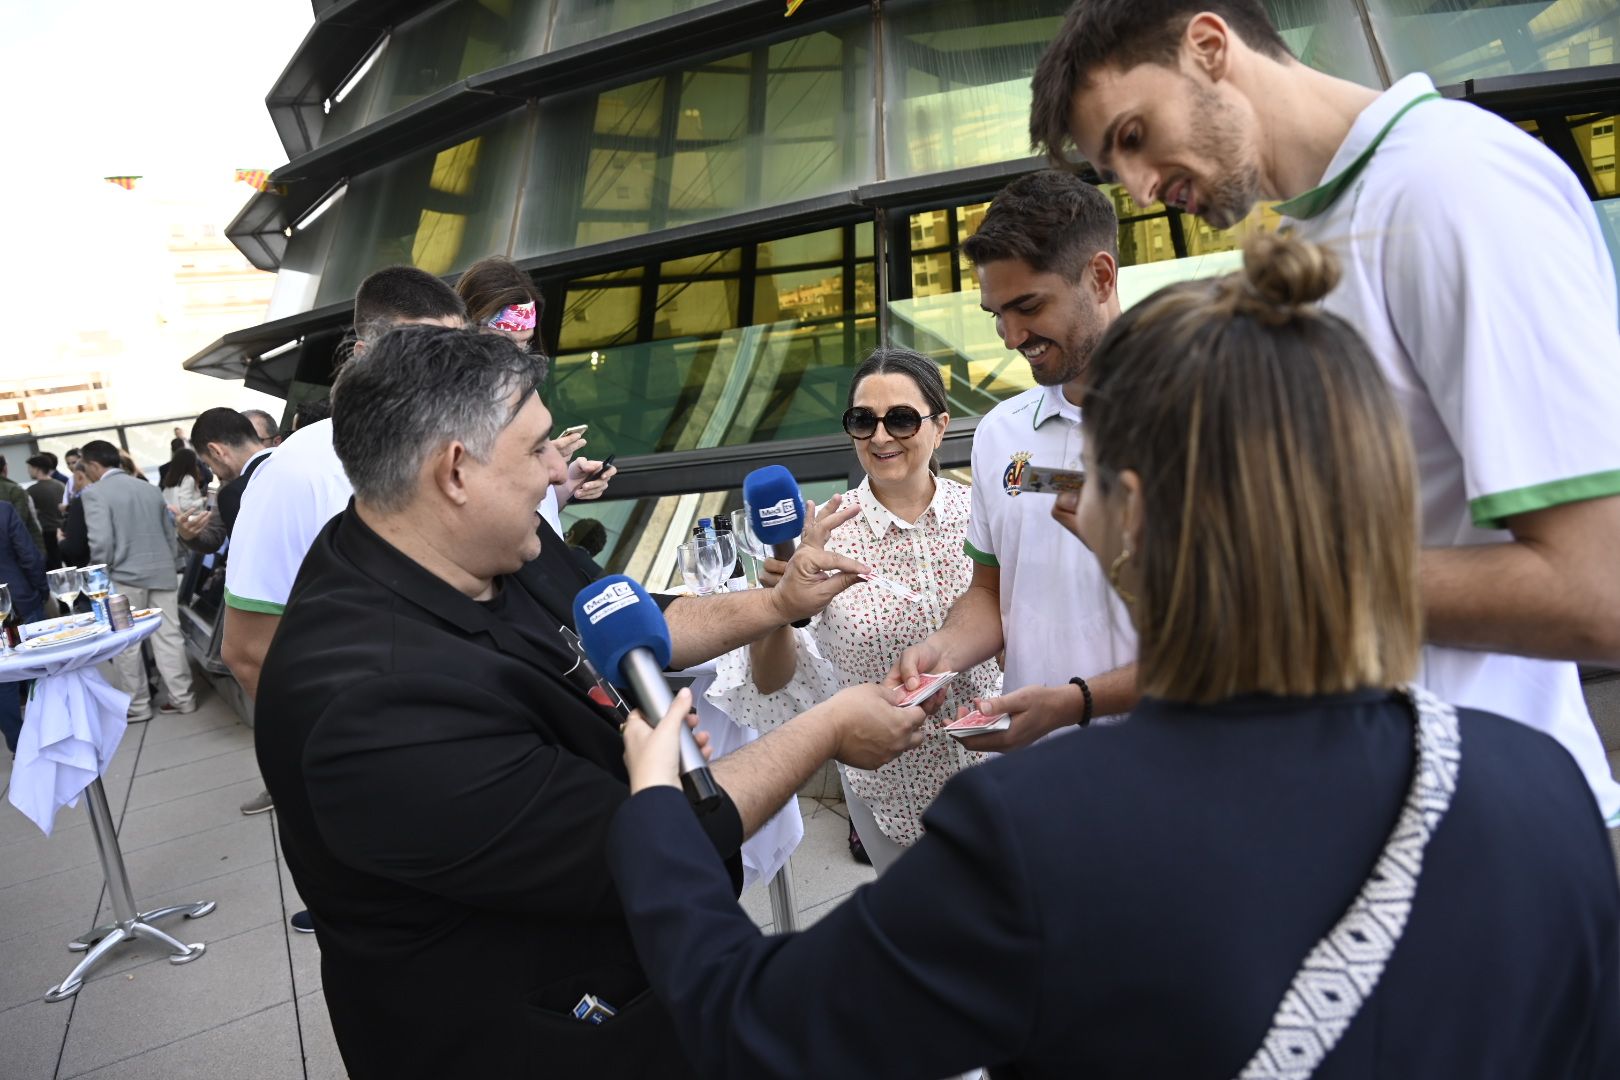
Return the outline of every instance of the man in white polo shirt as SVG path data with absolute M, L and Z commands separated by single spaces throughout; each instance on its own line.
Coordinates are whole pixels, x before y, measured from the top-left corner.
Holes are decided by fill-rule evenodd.
M 978 424 L 972 449 L 973 489 L 966 551 L 976 564 L 970 589 L 957 600 L 940 630 L 899 657 L 889 681 L 909 682 L 926 671 L 964 670 L 1004 651 L 1005 695 L 980 704 L 986 712 L 1009 712 L 1013 725 L 1004 732 L 965 740 L 975 750 L 1006 750 L 1028 744 L 1052 732 L 1128 711 L 1135 704 L 1135 636 L 1129 618 L 1091 554 L 1052 518 L 1054 498 L 1022 491 L 1025 468 L 1030 465 L 1081 469 L 1080 394 L 1090 354 L 1120 310 L 1117 292 L 1117 219 L 1111 201 L 1096 188 L 1065 172 L 1046 170 L 1017 179 L 999 194 L 963 251 L 975 263 L 981 284 L 981 303 L 1008 348 L 1018 350 L 1028 361 L 1037 386 L 995 406 Z
M 1303 236 L 1334 248 L 1346 264 L 1345 280 L 1325 304 L 1363 333 L 1407 416 L 1418 455 L 1423 505 L 1423 584 L 1428 638 L 1422 683 L 1450 702 L 1497 712 L 1550 732 L 1574 755 L 1611 825 L 1620 824 L 1620 793 L 1584 703 L 1573 661 L 1620 662 L 1620 422 L 1620 334 L 1613 269 L 1589 199 L 1564 164 L 1534 138 L 1472 105 L 1441 100 L 1425 75 L 1410 75 L 1382 93 L 1317 72 L 1294 59 L 1257 0 L 1080 0 L 1036 71 L 1031 137 L 1055 156 L 1073 149 L 1122 181 L 1139 204 L 1163 200 L 1224 227 L 1241 219 L 1259 198 L 1277 198 Z

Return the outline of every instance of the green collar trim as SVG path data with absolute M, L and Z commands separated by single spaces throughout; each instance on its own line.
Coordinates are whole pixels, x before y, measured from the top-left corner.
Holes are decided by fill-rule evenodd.
M 1438 92 L 1429 92 L 1416 97 L 1400 109 L 1384 126 L 1365 149 L 1337 175 L 1318 186 L 1292 199 L 1278 204 L 1274 209 L 1278 214 L 1297 220 L 1308 220 L 1326 211 L 1338 200 L 1369 163 L 1381 143 L 1398 122 L 1413 108 L 1422 103 L 1442 98 Z

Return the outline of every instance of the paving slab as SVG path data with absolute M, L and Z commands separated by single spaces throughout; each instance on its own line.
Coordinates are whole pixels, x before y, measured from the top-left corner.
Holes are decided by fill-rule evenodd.
M 235 937 L 211 942 L 205 955 L 187 965 L 153 964 L 108 978 L 92 980 L 79 993 L 58 1076 L 63 1080 L 160 1048 L 291 1000 L 291 982 L 287 973 L 285 939 L 278 925 L 269 925 Z M 233 1075 L 222 1068 L 215 1075 Z
M 294 1007 L 291 1002 L 271 1007 L 228 1022 L 214 1028 L 138 1054 L 80 1075 L 85 1080 L 291 1080 L 304 1080 L 305 1074 L 300 1055 L 298 1023 Z

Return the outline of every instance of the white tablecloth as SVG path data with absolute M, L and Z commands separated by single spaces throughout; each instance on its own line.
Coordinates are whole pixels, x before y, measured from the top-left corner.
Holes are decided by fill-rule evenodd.
M 743 844 L 744 889 L 771 878 L 784 865 L 803 838 L 805 829 L 795 796 Z M 709 734 L 713 761 L 761 737 L 759 732 L 739 724 L 705 697 L 705 691 L 715 678 L 715 661 L 710 661 L 675 674 L 695 679 L 692 687 L 695 709 L 699 717 L 698 729 Z
M 35 679 L 9 784 L 8 801 L 49 835 L 58 809 L 76 805 L 78 797 L 108 766 L 125 732 L 130 695 L 106 683 L 94 666 L 141 642 L 158 628 L 160 616 L 142 620 L 127 630 L 105 633 L 71 645 L 39 651 L 19 649 L 12 655 L 0 657 L 0 684 Z

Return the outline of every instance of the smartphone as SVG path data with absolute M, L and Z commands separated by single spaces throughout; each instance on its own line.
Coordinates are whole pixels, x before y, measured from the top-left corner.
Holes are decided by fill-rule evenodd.
M 589 424 L 580 424 L 566 428 L 555 437 L 557 439 L 584 435 L 588 429 Z
M 602 462 L 599 467 L 593 475 L 593 477 L 599 477 L 611 467 L 617 455 L 611 452 Z

